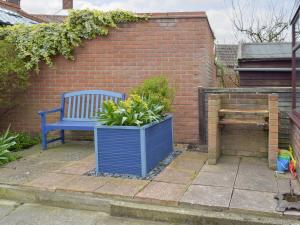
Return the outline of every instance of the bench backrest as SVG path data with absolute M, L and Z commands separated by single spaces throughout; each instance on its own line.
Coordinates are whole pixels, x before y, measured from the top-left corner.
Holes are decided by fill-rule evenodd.
M 64 93 L 62 97 L 62 107 L 63 111 L 61 120 L 78 121 L 95 121 L 98 113 L 102 111 L 103 106 L 103 102 L 107 100 L 111 100 L 115 102 L 125 99 L 125 94 L 121 93 L 102 90 L 87 90 L 83 91 L 78 91 L 74 92 Z

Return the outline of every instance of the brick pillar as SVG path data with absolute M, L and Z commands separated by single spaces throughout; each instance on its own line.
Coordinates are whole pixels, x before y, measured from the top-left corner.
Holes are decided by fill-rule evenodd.
M 279 125 L 278 120 L 279 116 L 278 111 L 278 95 L 272 94 L 273 95 L 269 95 L 268 99 L 269 117 L 269 125 L 268 152 L 269 167 L 272 169 L 276 169 L 276 162 L 278 151 L 278 135 Z
M 220 132 L 218 124 L 219 122 L 219 118 L 218 111 L 219 111 L 221 107 L 221 103 L 220 96 L 215 94 L 210 94 L 208 97 L 208 164 L 213 165 L 215 165 L 221 154 L 220 145 Z

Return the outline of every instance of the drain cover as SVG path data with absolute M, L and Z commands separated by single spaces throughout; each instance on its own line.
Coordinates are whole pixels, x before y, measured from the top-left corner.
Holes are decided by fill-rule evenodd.
M 286 193 L 282 194 L 277 194 L 274 198 L 278 200 L 277 208 L 276 206 L 276 211 L 280 212 L 284 212 L 284 211 L 293 209 L 294 210 L 300 210 L 300 195 L 299 195 L 292 193 Z

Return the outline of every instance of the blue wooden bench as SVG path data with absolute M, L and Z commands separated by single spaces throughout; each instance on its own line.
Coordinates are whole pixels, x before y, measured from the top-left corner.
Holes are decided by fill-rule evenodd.
M 62 95 L 61 102 L 61 107 L 46 111 L 40 111 L 38 112 L 41 117 L 42 143 L 42 148 L 43 150 L 47 149 L 47 144 L 59 140 L 64 144 L 64 131 L 67 130 L 93 130 L 97 120 L 97 113 L 102 111 L 103 102 L 107 100 L 112 100 L 116 102 L 125 99 L 125 94 L 121 93 L 114 92 L 101 90 L 88 90 L 84 91 L 80 91 L 65 93 Z M 46 123 L 46 115 L 51 113 L 60 113 L 60 118 L 58 122 L 52 123 Z M 53 131 L 58 129 L 60 132 L 60 137 L 51 140 L 47 140 L 47 135 L 49 131 Z

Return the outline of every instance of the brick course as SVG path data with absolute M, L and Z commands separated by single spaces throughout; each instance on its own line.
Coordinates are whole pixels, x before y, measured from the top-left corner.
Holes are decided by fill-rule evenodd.
M 139 84 L 149 77 L 162 74 L 168 77 L 171 84 L 176 86 L 177 91 L 174 103 L 174 121 L 175 141 L 179 143 L 198 143 L 199 139 L 198 110 L 198 86 L 208 87 L 216 84 L 214 60 L 214 38 L 208 23 L 205 13 L 179 13 L 155 14 L 146 22 L 131 24 L 122 24 L 118 30 L 112 30 L 108 37 L 87 41 L 75 50 L 76 61 L 69 61 L 60 56 L 55 59 L 55 66 L 51 69 L 42 64 L 40 74 L 33 76 L 31 86 L 23 96 L 22 103 L 16 108 L 1 119 L 0 126 L 4 129 L 10 122 L 13 129 L 34 132 L 39 132 L 40 119 L 37 114 L 38 110 L 48 109 L 59 106 L 61 93 L 70 91 L 92 89 L 102 89 L 128 93 L 131 88 Z M 50 121 L 56 119 L 52 117 Z

